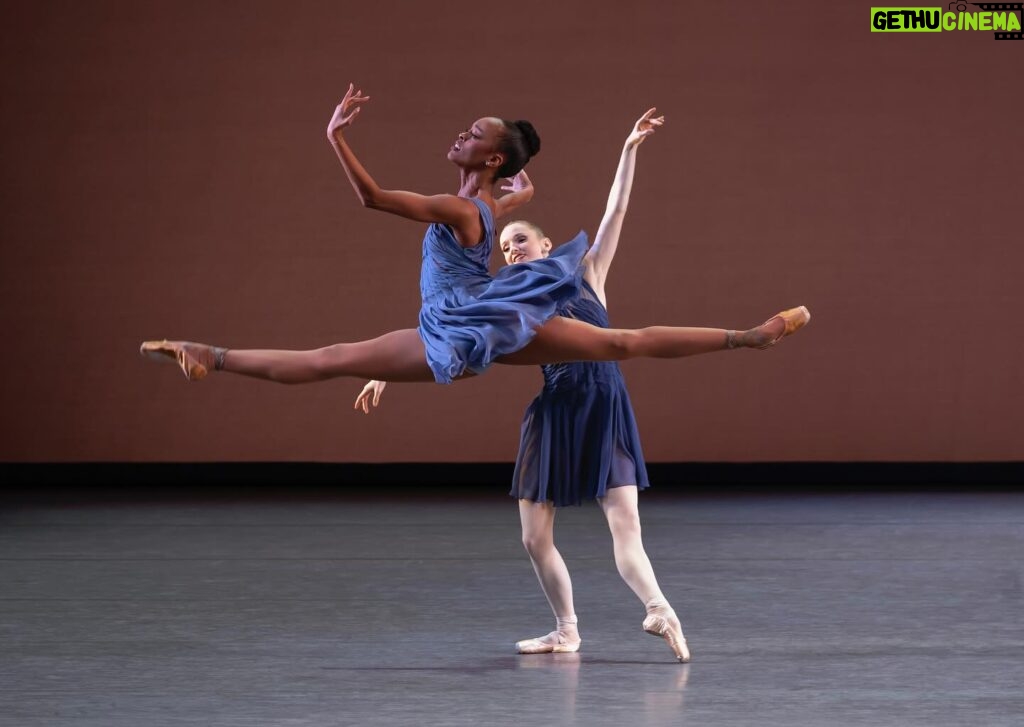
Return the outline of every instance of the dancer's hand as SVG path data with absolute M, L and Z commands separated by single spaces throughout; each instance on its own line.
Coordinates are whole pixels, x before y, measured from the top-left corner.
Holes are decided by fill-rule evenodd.
M 354 409 L 362 408 L 363 412 L 366 414 L 370 413 L 370 402 L 372 393 L 372 406 L 377 407 L 379 403 L 380 397 L 386 385 L 384 381 L 371 380 L 366 384 L 361 392 L 357 397 L 355 401 Z
M 500 189 L 509 193 L 496 200 L 495 218 L 499 218 L 509 213 L 513 210 L 529 202 L 532 198 L 535 190 L 533 185 L 525 171 L 521 171 L 513 177 L 505 179 L 506 183 Z
M 664 124 L 664 116 L 653 117 L 656 108 L 652 108 L 647 111 L 636 122 L 632 131 L 628 137 L 626 143 L 627 147 L 637 146 Z
M 533 191 L 533 184 L 524 170 L 522 170 L 514 176 L 505 180 L 507 184 L 501 187 L 501 190 L 515 193 L 524 191 L 528 189 Z
M 355 89 L 354 84 L 350 83 L 349 87 L 342 101 L 336 108 L 327 128 L 328 138 L 333 142 L 338 131 L 352 124 L 361 108 L 357 105 L 370 100 L 370 96 L 363 96 L 361 90 Z

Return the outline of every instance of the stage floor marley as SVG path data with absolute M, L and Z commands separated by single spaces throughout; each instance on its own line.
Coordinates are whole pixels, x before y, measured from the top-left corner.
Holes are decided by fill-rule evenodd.
M 516 503 L 509 498 L 438 492 L 362 498 L 251 498 L 0 503 L 0 725 L 11 727 L 434 725 L 786 725 L 1018 725 L 1024 723 L 1024 595 L 1024 494 L 829 493 L 819 495 L 690 497 L 641 493 L 645 545 L 663 590 L 680 615 L 693 655 L 692 664 L 677 664 L 665 642 L 642 633 L 643 607 L 616 573 L 607 525 L 595 504 L 559 510 L 554 533 L 572 575 L 583 646 L 578 655 L 516 656 L 513 642 L 550 631 L 554 621 L 521 543 Z

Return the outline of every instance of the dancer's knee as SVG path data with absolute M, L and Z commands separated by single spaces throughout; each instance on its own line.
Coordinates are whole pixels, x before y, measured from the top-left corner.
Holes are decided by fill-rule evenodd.
M 542 558 L 550 552 L 553 548 L 553 539 L 546 534 L 540 533 L 530 533 L 524 532 L 522 538 L 522 542 L 525 549 L 532 559 L 536 560 Z
M 634 542 L 639 541 L 641 537 L 641 526 L 639 515 L 636 511 L 631 512 L 615 511 L 608 513 L 610 528 L 615 542 L 628 544 Z
M 313 350 L 308 352 L 307 360 L 310 376 L 316 380 L 322 380 L 338 376 L 343 369 L 345 364 L 349 344 L 338 343 Z

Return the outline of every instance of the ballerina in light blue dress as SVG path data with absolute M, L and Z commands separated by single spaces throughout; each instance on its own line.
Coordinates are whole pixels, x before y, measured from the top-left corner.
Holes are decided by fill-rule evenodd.
M 573 361 L 613 361 L 639 357 L 675 358 L 741 347 L 766 348 L 803 326 L 810 317 L 803 307 L 788 310 L 747 331 L 661 326 L 630 330 L 604 328 L 558 315 L 558 309 L 578 292 L 587 240 L 581 235 L 555 255 L 491 277 L 485 264 L 491 249 L 495 219 L 529 198 L 533 190 L 525 189 L 495 200 L 494 191 L 500 180 L 514 177 L 540 149 L 540 139 L 530 122 L 482 117 L 458 134 L 446 157 L 460 170 L 458 194 L 427 195 L 381 188 L 357 159 L 344 136 L 369 98 L 351 85 L 328 124 L 327 135 L 362 206 L 429 224 L 424 240 L 421 279 L 422 303 L 418 328 L 394 331 L 368 341 L 334 344 L 303 351 L 255 349 L 242 350 L 186 341 L 153 340 L 142 343 L 141 353 L 154 359 L 175 361 L 189 380 L 200 380 L 212 371 L 228 372 L 284 383 L 305 383 L 345 376 L 392 381 L 431 381 L 447 383 L 485 371 L 493 363 L 532 365 Z

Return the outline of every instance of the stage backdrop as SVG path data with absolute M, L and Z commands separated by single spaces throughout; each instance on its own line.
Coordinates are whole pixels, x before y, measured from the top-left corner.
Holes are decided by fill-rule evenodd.
M 2 33 L 2 231 L 0 383 L 3 461 L 501 461 L 513 459 L 522 411 L 542 383 L 538 369 L 503 367 L 454 386 L 394 384 L 370 417 L 351 411 L 362 380 L 292 387 L 221 375 L 190 385 L 174 368 L 142 360 L 136 350 L 145 338 L 185 338 L 235 347 L 310 348 L 416 325 L 422 225 L 361 208 L 325 137 L 326 123 L 351 80 L 372 96 L 348 135 L 352 148 L 383 187 L 454 193 L 459 178 L 444 155 L 458 132 L 483 114 L 533 120 L 544 148 L 528 168 L 538 192 L 523 214 L 559 241 L 597 229 L 622 143 L 636 116 L 655 105 L 667 124 L 641 148 L 632 200 L 608 286 L 611 319 L 623 328 L 662 324 L 747 328 L 781 309 L 805 303 L 814 314 L 809 328 L 772 350 L 722 353 L 689 360 L 624 363 L 647 454 L 652 461 L 1007 460 L 1024 458 L 1021 198 L 1024 41 L 995 41 L 991 32 L 871 33 L 868 2 L 267 2 L 124 2 L 8 3 Z

